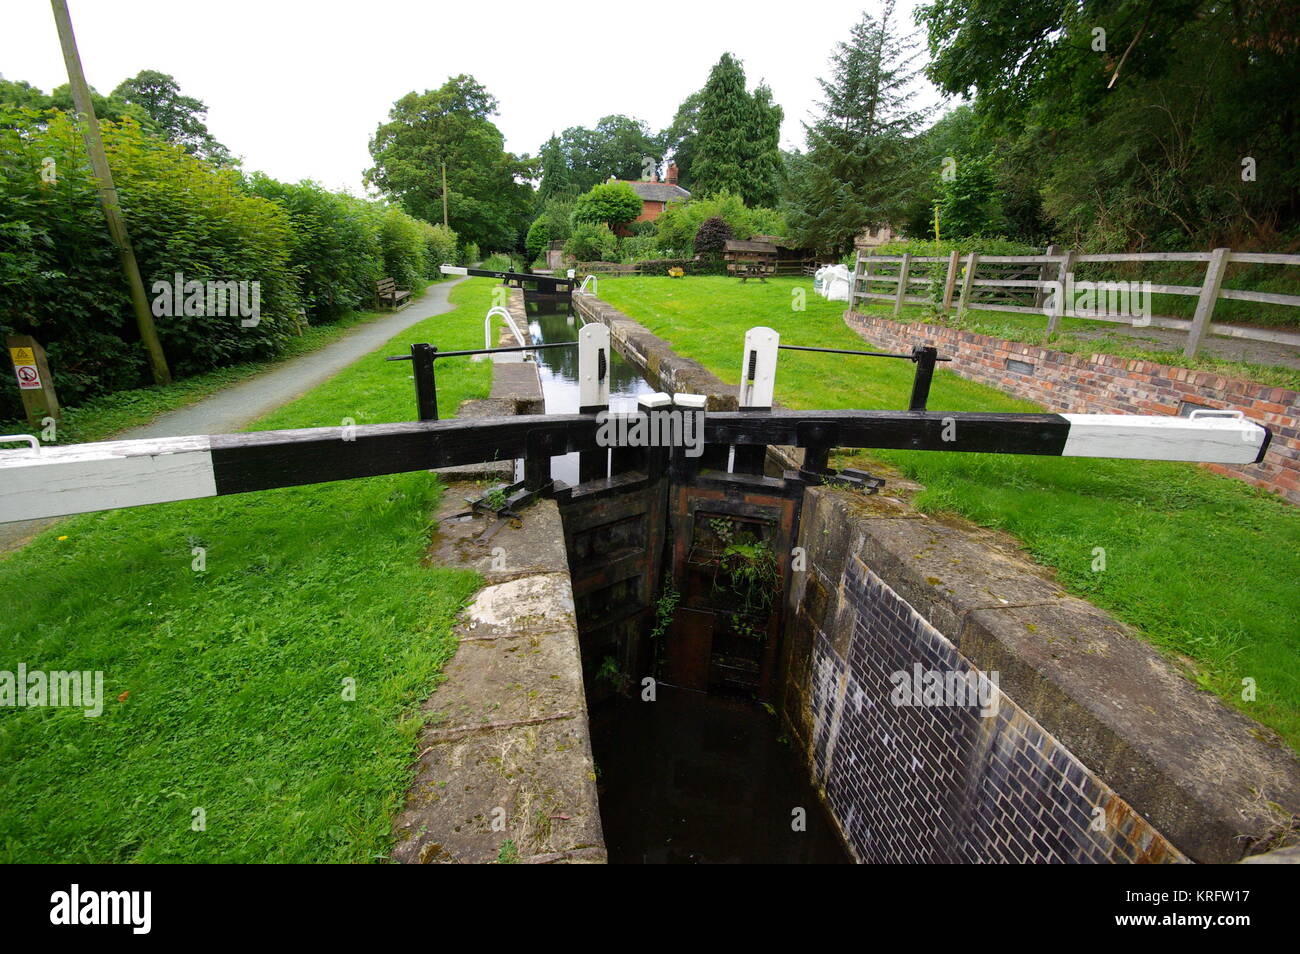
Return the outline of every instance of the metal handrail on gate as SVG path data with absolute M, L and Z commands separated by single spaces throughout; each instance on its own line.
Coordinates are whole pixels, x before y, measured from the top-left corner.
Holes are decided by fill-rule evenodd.
M 492 350 L 491 331 L 491 318 L 498 315 L 503 318 L 517 341 L 522 347 L 527 344 L 518 328 L 515 324 L 512 316 L 506 307 L 500 305 L 491 307 L 485 316 L 484 324 L 485 338 L 485 349 Z

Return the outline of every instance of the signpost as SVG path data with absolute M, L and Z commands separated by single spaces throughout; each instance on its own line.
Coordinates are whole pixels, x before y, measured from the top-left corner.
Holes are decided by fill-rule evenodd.
M 13 368 L 27 421 L 33 428 L 40 429 L 46 417 L 57 419 L 61 416 L 52 378 L 44 350 L 36 340 L 28 335 L 12 335 L 6 335 L 6 346 Z

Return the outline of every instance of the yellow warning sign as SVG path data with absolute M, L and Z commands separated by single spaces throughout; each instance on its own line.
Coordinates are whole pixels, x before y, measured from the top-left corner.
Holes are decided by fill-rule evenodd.
M 33 349 L 21 347 L 10 348 L 11 359 L 15 365 L 33 365 L 36 363 Z

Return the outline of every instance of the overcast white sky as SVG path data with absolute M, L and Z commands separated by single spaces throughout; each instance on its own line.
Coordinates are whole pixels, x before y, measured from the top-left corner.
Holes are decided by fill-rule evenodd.
M 534 154 L 549 135 L 571 125 L 592 126 L 603 115 L 622 113 L 646 120 L 654 132 L 668 124 L 681 100 L 704 84 L 709 69 L 726 50 L 742 58 L 751 88 L 763 78 L 785 110 L 782 146 L 803 148 L 803 129 L 820 94 L 815 78 L 826 74 L 828 56 L 864 9 L 879 10 L 879 0 L 807 0 L 791 5 L 762 0 L 749 4 L 703 0 L 672 4 L 620 3 L 567 0 L 548 2 L 420 3 L 416 0 L 216 0 L 68 0 L 87 80 L 103 95 L 144 68 L 173 74 L 184 92 L 206 102 L 208 128 L 252 169 L 289 181 L 312 177 L 330 187 L 362 192 L 361 173 L 370 163 L 367 141 L 397 98 L 410 91 L 439 87 L 451 74 L 471 73 L 500 101 L 500 114 L 494 118 L 512 152 Z M 67 80 L 48 0 L 5 0 L 0 18 L 0 71 L 6 79 L 27 81 L 47 92 Z M 915 0 L 900 0 L 898 7 L 909 25 Z M 929 85 L 922 94 L 926 104 L 939 101 Z

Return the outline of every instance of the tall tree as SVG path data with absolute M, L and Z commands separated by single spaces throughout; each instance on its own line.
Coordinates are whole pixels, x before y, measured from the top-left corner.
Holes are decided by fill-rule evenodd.
M 449 204 L 449 223 L 464 242 L 474 242 L 484 249 L 509 250 L 518 247 L 532 210 L 532 191 L 526 180 L 536 176 L 536 160 L 515 156 L 504 149 L 504 136 L 489 118 L 497 112 L 497 100 L 472 77 L 464 74 L 451 78 L 437 90 L 406 94 L 393 105 L 389 122 L 380 124 L 368 147 L 376 165 L 365 173 L 366 181 L 401 202 L 408 213 L 431 222 L 442 221 L 442 163 L 446 163 Z
M 113 92 L 112 97 L 139 107 L 150 116 L 160 134 L 185 148 L 187 152 L 220 164 L 227 164 L 232 160 L 228 149 L 214 138 L 206 126 L 207 107 L 201 100 L 181 93 L 179 85 L 172 76 L 153 70 L 143 70 L 134 77 L 124 80 Z
M 577 191 L 572 183 L 561 141 L 554 133 L 540 149 L 540 180 L 537 192 L 537 200 L 543 203 L 556 195 L 571 195 Z
M 671 153 L 673 162 L 678 168 L 678 184 L 687 189 L 692 189 L 693 166 L 698 134 L 698 115 L 703 91 L 696 91 L 688 96 L 680 105 L 670 126 L 661 132 L 660 139 L 666 153 Z
M 1293 92 L 1300 83 L 1300 5 L 1294 0 L 1095 0 L 1079 5 L 1017 0 L 935 0 L 917 11 L 928 30 L 932 59 L 928 73 L 947 92 L 973 95 L 976 115 L 999 140 L 998 150 L 1017 179 L 1035 183 L 1059 239 L 1103 250 L 1202 248 L 1213 243 L 1276 245 L 1276 234 L 1300 227 L 1300 107 Z
M 885 0 L 878 20 L 865 12 L 846 42 L 839 43 L 831 59 L 832 77 L 819 80 L 823 93 L 820 118 L 807 128 L 806 174 L 792 201 L 791 225 L 804 244 L 840 250 L 851 248 L 854 236 L 864 228 L 899 223 L 904 215 L 915 180 L 908 162 L 912 136 L 925 117 L 926 111 L 913 108 L 915 70 L 912 39 L 896 30 L 894 0 Z
M 771 89 L 764 83 L 760 83 L 751 97 L 751 134 L 746 141 L 745 166 L 749 174 L 749 184 L 740 192 L 749 205 L 774 206 L 782 190 L 784 163 L 779 146 L 780 130 L 783 118 L 783 108 L 774 102 Z
M 729 53 L 724 53 L 718 63 L 714 65 L 702 91 L 697 122 L 696 153 L 693 165 L 693 181 L 698 192 L 709 193 L 725 191 L 740 195 L 747 173 L 743 167 L 746 140 L 753 115 L 752 104 L 745 88 L 745 75 L 741 63 Z
M 560 137 L 560 145 L 567 171 L 568 184 L 575 193 L 584 192 L 612 177 L 621 180 L 639 180 L 648 168 L 653 172 L 662 158 L 663 150 L 659 139 L 653 135 L 644 121 L 619 114 L 604 117 L 592 128 L 577 126 L 565 129 Z
M 672 125 L 661 137 L 672 144 L 681 184 L 700 194 L 727 192 L 738 195 L 751 205 L 774 203 L 779 195 L 782 167 L 778 141 L 784 110 L 774 102 L 770 88 L 761 83 L 752 94 L 746 91 L 746 79 L 742 63 L 728 52 L 712 68 L 704 88 L 683 102 Z

